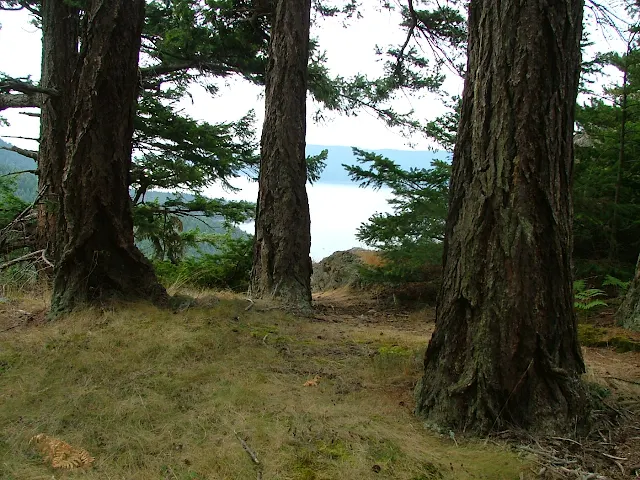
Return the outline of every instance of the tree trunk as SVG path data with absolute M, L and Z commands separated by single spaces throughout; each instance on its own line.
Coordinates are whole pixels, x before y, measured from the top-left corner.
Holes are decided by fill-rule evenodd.
M 74 100 L 67 138 L 66 163 L 64 171 L 62 209 L 66 226 L 63 231 L 65 241 L 55 278 L 51 312 L 53 316 L 86 303 L 102 302 L 111 298 L 166 300 L 166 291 L 158 282 L 151 265 L 134 245 L 132 213 L 127 180 L 131 162 L 133 123 L 137 91 L 137 67 L 145 0 L 91 0 L 87 9 L 87 30 L 83 37 Z
M 310 218 L 306 185 L 307 175 L 305 154 L 307 70 L 309 51 L 310 0 L 277 0 L 272 27 L 266 78 L 266 112 L 261 141 L 261 157 L 254 255 L 250 286 L 250 294 L 258 298 L 275 297 L 288 304 L 305 309 L 310 308 L 311 302 Z
M 628 99 L 628 81 L 629 59 L 633 45 L 629 41 L 627 51 L 624 60 L 624 68 L 622 90 L 620 106 L 621 110 L 620 133 L 620 140 L 618 154 L 618 160 L 613 209 L 613 213 L 611 221 L 611 225 L 609 255 L 609 260 L 613 261 L 618 259 L 618 215 L 623 178 L 623 174 L 625 159 L 626 136 Z
M 39 190 L 45 192 L 38 208 L 37 241 L 39 248 L 44 248 L 49 259 L 55 263 L 59 260 L 62 238 L 58 234 L 63 231 L 57 224 L 61 207 L 62 181 L 65 158 L 67 128 L 69 124 L 74 89 L 73 80 L 78 54 L 78 39 L 79 17 L 78 10 L 63 0 L 43 0 L 41 5 L 43 43 L 41 87 L 53 89 L 59 92 L 58 96 L 43 95 L 41 107 L 40 130 L 40 144 L 38 157 L 39 183 Z
M 617 313 L 617 317 L 619 325 L 625 328 L 637 331 L 640 331 L 640 255 L 638 259 L 635 276 L 630 285 L 624 300 Z
M 485 434 L 499 429 L 519 427 L 541 432 L 570 431 L 586 416 L 586 394 L 579 377 L 585 370 L 578 341 L 572 295 L 572 212 L 571 189 L 574 110 L 580 70 L 580 47 L 583 0 L 569 0 L 562 2 L 500 0 L 470 1 L 468 60 L 459 129 L 454 154 L 444 254 L 443 282 L 437 306 L 436 327 L 425 356 L 425 372 L 416 389 L 417 413 L 434 426 Z

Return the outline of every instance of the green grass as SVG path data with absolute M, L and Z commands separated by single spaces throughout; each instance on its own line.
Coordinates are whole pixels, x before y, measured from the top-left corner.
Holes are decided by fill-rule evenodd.
M 55 322 L 0 333 L 0 479 L 32 480 L 57 478 L 110 479 L 233 479 L 244 480 L 257 478 L 257 470 L 236 436 L 236 431 L 259 456 L 264 479 L 407 479 L 516 479 L 530 467 L 507 448 L 457 440 L 459 446 L 424 429 L 412 412 L 412 388 L 419 375 L 420 359 L 427 340 L 427 333 L 409 333 L 386 326 L 384 331 L 355 325 L 315 322 L 274 311 L 245 311 L 246 302 L 229 297 L 206 308 L 194 308 L 176 314 L 146 305 L 131 305 L 105 311 L 89 310 Z M 45 433 L 87 450 L 96 460 L 92 468 L 82 473 L 53 471 L 28 442 L 37 433 Z M 305 381 L 319 375 L 319 386 L 303 387 Z

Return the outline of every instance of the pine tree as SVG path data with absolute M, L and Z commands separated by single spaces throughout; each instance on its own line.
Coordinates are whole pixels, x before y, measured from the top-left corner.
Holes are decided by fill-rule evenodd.
M 307 171 L 305 158 L 306 102 L 308 70 L 310 17 L 311 1 L 276 0 L 270 43 L 266 82 L 266 112 L 261 141 L 261 158 L 253 267 L 251 273 L 250 294 L 258 298 L 272 297 L 305 310 L 311 307 L 310 214 L 306 189 Z
M 138 56 L 141 32 L 144 19 L 144 0 L 91 0 L 85 14 L 86 29 L 83 33 L 75 82 L 66 149 L 60 208 L 58 212 L 57 233 L 65 241 L 56 267 L 52 298 L 51 315 L 55 316 L 87 303 L 101 302 L 114 298 L 148 299 L 162 303 L 168 296 L 156 278 L 153 268 L 134 244 L 132 215 L 127 179 L 130 171 L 134 114 L 138 85 Z
M 579 0 L 557 3 L 471 0 L 469 7 L 468 59 L 457 140 L 454 151 L 449 210 L 445 231 L 443 283 L 437 306 L 435 330 L 426 352 L 424 374 L 416 389 L 417 413 L 439 427 L 487 433 L 510 425 L 540 431 L 571 431 L 585 420 L 586 396 L 579 377 L 585 370 L 578 342 L 572 296 L 571 221 L 571 184 L 574 109 L 579 80 L 583 1 Z

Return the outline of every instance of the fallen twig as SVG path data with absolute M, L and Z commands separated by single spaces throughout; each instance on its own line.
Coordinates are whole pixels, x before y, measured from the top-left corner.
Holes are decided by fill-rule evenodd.
M 238 433 L 234 430 L 234 433 L 237 438 L 241 444 L 244 450 L 248 453 L 252 460 L 256 465 L 260 465 L 260 462 L 257 456 L 257 455 L 246 442 L 246 441 L 241 438 Z
M 250 298 L 246 298 L 247 301 L 251 303 L 245 308 L 245 311 L 249 311 L 254 305 L 255 302 Z
M 3 333 L 9 331 L 22 325 L 24 323 L 22 322 L 18 323 L 17 323 L 9 327 L 2 330 L 0 330 L 0 333 Z
M 46 252 L 43 248 L 41 258 L 43 261 L 45 263 L 52 268 L 54 268 L 54 266 L 52 262 L 47 259 L 45 254 Z
M 44 249 L 40 250 L 34 251 L 12 260 L 0 265 L 0 270 L 7 268 L 12 265 L 25 261 L 38 256 L 42 256 L 44 259 Z
M 611 379 L 620 381 L 640 386 L 640 382 L 626 379 L 618 377 L 612 376 L 604 376 L 603 378 Z
M 575 440 L 569 438 L 561 437 L 557 437 L 553 436 L 555 437 L 550 437 L 550 438 L 563 441 L 569 442 L 575 444 L 579 446 L 581 446 L 583 445 L 579 442 Z
M 625 457 L 619 457 L 615 456 L 602 452 L 600 452 L 602 455 L 608 458 L 615 460 L 624 461 L 628 459 Z

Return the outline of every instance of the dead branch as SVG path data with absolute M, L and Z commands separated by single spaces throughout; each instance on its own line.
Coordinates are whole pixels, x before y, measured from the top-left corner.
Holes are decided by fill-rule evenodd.
M 18 171 L 6 173 L 7 174 L 0 175 L 0 178 L 15 175 L 19 175 L 25 173 L 27 173 L 38 174 L 38 170 L 21 170 L 23 171 Z
M 252 460 L 256 465 L 260 465 L 260 462 L 257 456 L 257 455 L 246 442 L 246 441 L 241 438 L 238 433 L 234 430 L 234 433 L 237 438 L 241 444 L 243 448 L 248 454 Z
M 246 298 L 247 301 L 251 303 L 245 308 L 245 311 L 248 311 L 254 306 L 255 302 L 250 298 Z
M 30 260 L 36 257 L 44 255 L 44 249 L 40 250 L 34 251 L 12 260 L 0 265 L 0 270 L 2 270 L 18 263 Z
M 28 83 L 13 79 L 11 79 L 0 83 L 0 90 L 6 92 L 10 91 L 14 91 L 26 94 L 43 94 L 51 96 L 59 96 L 60 94 L 57 90 L 49 88 L 45 88 L 41 87 Z
M 28 214 L 40 200 L 44 194 L 47 189 L 45 185 L 38 193 L 32 204 L 27 207 L 20 213 L 6 226 L 0 231 L 0 242 L 1 244 L 7 232 L 9 232 L 15 224 L 26 218 Z
M 33 137 L 17 136 L 5 135 L 1 135 L 2 137 L 7 138 L 16 139 L 29 140 L 39 142 L 40 140 L 40 138 Z
M 10 108 L 31 108 L 29 107 L 39 108 L 41 105 L 41 101 L 38 94 L 14 94 L 2 93 L 0 96 L 0 111 Z
M 9 331 L 18 327 L 22 325 L 23 325 L 24 322 L 19 322 L 9 327 L 2 330 L 0 330 L 0 333 L 3 333 Z
M 640 387 L 640 382 L 626 379 L 618 377 L 612 376 L 605 376 L 602 378 L 611 379 L 624 382 L 635 385 L 639 385 Z
M 602 455 L 613 460 L 617 460 L 624 461 L 628 459 L 625 457 L 621 457 L 615 456 L 602 452 L 600 452 Z
M 19 114 L 20 114 L 33 117 L 39 118 L 42 116 L 38 113 L 32 112 L 19 112 Z
M 14 146 L 7 147 L 1 146 L 0 145 L 0 149 L 11 151 L 17 153 L 26 157 L 31 158 L 37 161 L 38 156 L 38 152 L 36 151 L 24 149 Z
M 549 437 L 556 440 L 559 440 L 569 442 L 575 444 L 579 446 L 581 446 L 583 445 L 579 442 L 575 440 L 568 438 L 562 437 L 558 437 L 552 436 L 554 437 Z
M 46 252 L 43 248 L 41 258 L 44 263 L 49 266 L 49 267 L 54 268 L 54 264 L 46 258 Z

